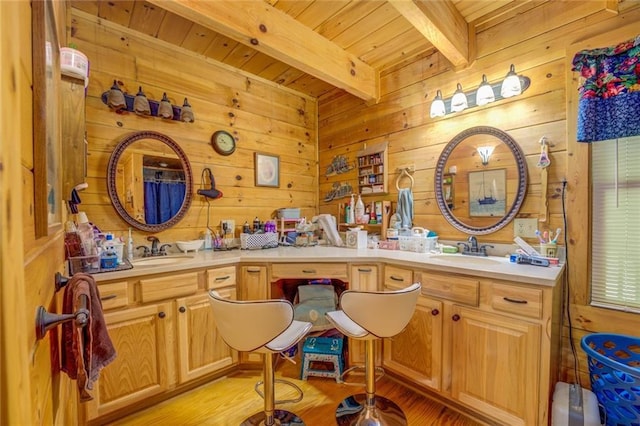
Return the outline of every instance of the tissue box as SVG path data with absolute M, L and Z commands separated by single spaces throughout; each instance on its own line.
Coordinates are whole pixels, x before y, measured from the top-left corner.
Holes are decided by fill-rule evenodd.
M 350 231 L 346 231 L 346 246 L 349 248 L 357 248 L 355 249 L 367 248 L 367 231 L 365 230 L 352 231 L 348 230 Z

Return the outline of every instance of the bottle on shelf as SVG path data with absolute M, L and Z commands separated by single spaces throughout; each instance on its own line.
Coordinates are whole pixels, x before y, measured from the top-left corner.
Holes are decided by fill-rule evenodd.
M 364 204 L 361 198 L 360 194 L 359 193 L 355 208 L 355 222 L 358 223 L 362 223 L 363 219 L 363 217 L 365 214 L 365 209 Z
M 355 217 L 355 195 L 351 193 L 351 198 L 349 206 L 349 217 L 347 221 L 347 223 L 352 224 L 356 222 Z
M 211 230 L 208 227 L 205 231 L 204 240 L 204 249 L 207 250 L 211 250 L 213 247 L 213 238 Z

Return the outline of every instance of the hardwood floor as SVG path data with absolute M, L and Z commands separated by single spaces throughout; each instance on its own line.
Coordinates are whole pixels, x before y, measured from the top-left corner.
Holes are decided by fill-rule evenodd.
M 109 424 L 113 426 L 140 425 L 198 425 L 237 426 L 246 418 L 262 409 L 262 400 L 253 389 L 256 381 L 260 379 L 261 371 L 242 371 L 207 384 L 181 395 Z M 336 383 L 334 379 L 315 377 L 310 377 L 305 381 L 299 380 L 300 365 L 283 360 L 279 360 L 276 367 L 276 376 L 292 380 L 304 390 L 304 397 L 302 401 L 294 404 L 283 404 L 277 407 L 292 411 L 301 417 L 307 426 L 327 426 L 336 424 L 334 414 L 338 403 L 351 394 L 364 392 L 363 388 Z M 405 413 L 410 426 L 476 426 L 482 424 L 451 409 L 414 392 L 386 376 L 377 382 L 377 393 L 386 397 L 397 403 Z M 276 395 L 279 400 L 293 395 L 289 388 L 276 384 Z

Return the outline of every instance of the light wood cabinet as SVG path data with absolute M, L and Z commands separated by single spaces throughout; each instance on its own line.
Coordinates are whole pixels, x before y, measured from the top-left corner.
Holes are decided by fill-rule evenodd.
M 420 270 L 414 272 L 414 280 L 422 283 L 422 289 L 413 318 L 403 332 L 383 342 L 384 368 L 422 387 L 437 391 L 439 395 L 457 402 L 503 425 L 524 425 L 547 424 L 549 413 L 548 401 L 551 390 L 556 381 L 560 333 L 559 322 L 559 299 L 560 283 L 553 287 L 528 286 L 513 282 Z M 396 289 L 405 287 L 412 281 L 410 269 L 385 265 L 384 281 L 385 289 Z
M 452 311 L 453 315 L 452 340 L 452 369 L 451 373 L 452 389 L 452 397 L 478 411 L 498 419 L 505 425 L 526 425 L 543 424 L 537 421 L 538 404 L 546 401 L 539 401 L 539 374 L 541 325 L 460 306 L 454 306 Z
M 115 360 L 101 371 L 100 378 L 94 386 L 94 399 L 86 403 L 87 415 L 89 420 L 121 410 L 136 403 L 169 390 L 175 384 L 175 361 L 173 323 L 174 319 L 172 303 L 166 302 L 131 308 L 114 312 L 108 312 L 104 315 L 108 331 L 117 353 Z
M 184 383 L 232 366 L 238 364 L 238 353 L 227 345 L 219 334 L 216 325 L 216 320 L 210 305 L 208 293 L 176 299 L 176 316 L 178 351 L 178 383 Z M 212 289 L 226 299 L 237 300 L 235 267 L 228 267 L 206 270 L 207 290 Z
M 441 390 L 442 350 L 443 311 L 443 302 L 421 295 L 418 300 L 415 312 L 407 327 L 398 335 L 383 341 L 383 362 L 385 369 L 395 372 L 423 386 L 437 390 Z M 413 283 L 413 275 L 411 270 L 389 266 L 385 266 L 384 281 L 384 289 L 388 291 L 404 288 Z
M 249 265 L 240 267 L 241 273 L 241 277 L 239 285 L 239 298 L 242 300 L 261 300 L 269 298 L 270 289 L 268 284 L 267 273 L 267 267 L 258 265 Z M 242 352 L 240 355 L 240 362 L 243 364 L 252 364 L 257 365 L 262 363 L 262 355 L 258 353 L 252 353 Z
M 376 291 L 379 289 L 378 266 L 370 264 L 363 264 L 361 265 L 351 265 L 350 270 L 351 279 L 349 288 L 354 290 L 369 291 Z M 365 342 L 360 340 L 348 339 L 349 355 L 349 365 L 364 364 L 365 360 Z M 381 360 L 380 351 L 381 346 L 379 342 L 375 342 L 376 348 L 376 360 Z

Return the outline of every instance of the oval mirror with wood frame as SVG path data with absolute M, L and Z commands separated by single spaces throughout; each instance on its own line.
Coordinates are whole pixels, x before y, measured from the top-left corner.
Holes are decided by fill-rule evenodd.
M 458 134 L 446 145 L 437 162 L 435 174 L 435 196 L 439 209 L 450 224 L 460 231 L 474 235 L 485 235 L 502 229 L 514 218 L 523 203 L 527 187 L 527 166 L 524 154 L 514 139 L 505 132 L 496 128 L 485 126 L 477 126 L 465 130 Z M 488 157 L 482 158 L 478 148 L 483 148 L 489 152 Z
M 127 135 L 119 142 L 109 160 L 107 172 L 107 183 L 108 193 L 112 204 L 122 219 L 136 229 L 149 232 L 158 232 L 172 227 L 186 215 L 192 200 L 192 172 L 190 164 L 185 153 L 175 141 L 166 135 L 153 131 L 139 131 Z

